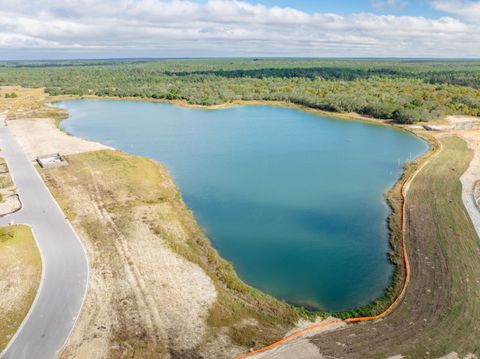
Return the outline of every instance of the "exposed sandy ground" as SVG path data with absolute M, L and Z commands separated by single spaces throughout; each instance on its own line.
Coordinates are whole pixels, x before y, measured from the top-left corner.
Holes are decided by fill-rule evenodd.
M 129 226 L 120 229 L 113 214 L 105 210 L 102 195 L 109 192 L 109 173 L 103 173 L 99 182 L 93 172 L 87 174 L 87 181 L 81 184 L 75 183 L 77 177 L 67 168 L 62 178 L 56 178 L 56 185 L 66 192 L 62 195 L 74 203 L 75 218 L 73 222 L 86 246 L 91 266 L 89 288 L 83 310 L 63 352 L 63 358 L 112 358 L 127 357 L 146 358 L 181 357 L 188 356 L 202 341 L 206 332 L 206 320 L 217 293 L 211 280 L 200 267 L 173 252 L 151 229 L 142 217 L 148 216 L 155 208 L 137 207 L 127 222 Z M 47 118 L 11 119 L 7 124 L 31 160 L 41 155 L 59 152 L 64 155 L 68 155 L 108 149 L 109 147 L 65 134 L 56 128 L 54 119 Z M 28 281 L 15 282 L 17 278 L 25 278 L 36 273 L 28 268 L 17 265 L 4 269 L 8 279 L 0 282 L 0 290 L 10 295 L 1 295 L 0 310 L 17 305 L 23 298 L 22 293 L 29 290 Z M 15 197 L 5 191 L 4 201 L 0 205 L 0 213 L 16 209 Z M 173 220 L 162 223 L 181 237 L 181 228 Z M 21 107 L 14 112 L 10 109 L 9 115 L 17 117 L 23 114 Z M 123 193 L 117 201 L 127 201 L 128 194 Z M 81 222 L 91 222 L 92 226 L 81 226 Z M 227 339 L 223 345 L 233 347 Z M 212 345 L 211 350 L 218 350 L 218 345 Z M 10 101 L 12 109 L 18 103 Z M 94 232 L 84 231 L 86 227 Z
M 113 241 L 109 244 L 93 243 L 91 234 L 84 233 L 91 265 L 90 286 L 84 310 L 64 352 L 63 358 L 104 358 L 121 356 L 130 352 L 137 338 L 150 341 L 155 350 L 135 348 L 140 353 L 150 356 L 155 352 L 161 357 L 168 357 L 168 347 L 180 351 L 193 349 L 201 340 L 205 332 L 205 320 L 209 309 L 216 296 L 216 291 L 209 277 L 197 266 L 176 255 L 159 238 L 152 234 L 147 225 L 141 221 L 141 216 L 149 212 L 148 208 L 140 209 L 135 216 L 138 221 L 132 221 L 128 232 L 118 228 L 110 214 L 102 208 L 98 192 L 94 191 L 91 198 L 83 197 L 86 193 L 77 192 L 75 196 L 83 205 L 74 207 L 78 218 L 90 218 L 92 212 L 98 213 L 99 222 L 95 225 Z
M 462 130 L 460 129 L 478 128 L 479 125 L 480 127 L 480 120 L 478 117 L 461 115 L 456 115 L 452 116 L 448 116 L 446 117 L 446 121 L 456 126 L 457 129 Z
M 0 205 L 0 216 L 8 214 L 16 211 L 21 208 L 21 204 L 16 191 L 15 187 L 11 179 L 9 174 L 7 165 L 4 163 L 2 158 L 0 158 L 0 192 L 1 196 Z
M 319 334 L 338 329 L 345 326 L 345 323 L 336 323 L 338 324 L 333 324 L 326 327 L 322 327 L 304 334 L 297 340 L 293 340 L 275 348 L 262 353 L 257 354 L 250 357 L 257 359 L 293 359 L 291 358 L 300 359 L 328 359 L 320 353 L 319 348 L 308 340 L 308 338 Z M 301 323 L 293 330 L 286 334 L 286 337 L 294 332 L 300 330 L 321 322 L 324 323 L 332 322 L 338 320 L 335 318 L 328 318 L 322 321 L 318 321 L 314 323 L 305 321 Z
M 307 339 L 301 337 L 300 339 L 287 343 L 284 345 L 271 350 L 265 353 L 261 353 L 251 357 L 257 359 L 293 359 L 291 358 L 300 359 L 326 359 L 320 352 L 318 348 Z
M 474 201 L 479 211 L 480 211 L 480 181 L 477 181 L 475 184 L 473 193 L 474 199 Z
M 474 157 L 467 171 L 461 176 L 462 186 L 462 196 L 465 206 L 480 237 L 480 209 L 476 201 L 475 194 L 476 185 L 478 186 L 480 179 L 480 129 L 475 131 L 462 131 L 461 137 L 465 139 L 470 147 L 474 152 Z
M 0 202 L 0 216 L 8 214 L 18 210 L 21 208 L 21 203 L 18 196 L 14 185 L 10 175 L 9 170 L 7 165 L 2 157 L 0 157 L 0 193 L 1 197 Z M 0 113 L 0 122 L 2 122 L 2 116 Z
M 455 352 L 452 352 L 448 354 L 447 355 L 437 359 L 475 359 L 477 358 L 474 354 L 470 353 L 464 356 L 463 357 L 459 356 L 459 354 Z
M 3 197 L 3 201 L 0 202 L 0 216 L 2 216 L 16 211 L 20 209 L 21 208 L 21 204 L 19 199 L 17 195 L 16 194 L 12 194 L 11 191 L 6 191 L 2 189 L 1 192 Z
M 23 119 L 8 121 L 8 125 L 21 144 L 29 158 L 34 159 L 39 156 L 46 155 L 59 152 L 63 155 L 68 155 L 110 148 L 101 144 L 85 140 L 69 135 L 58 130 L 55 126 L 55 122 L 53 119 L 43 118 L 41 119 Z

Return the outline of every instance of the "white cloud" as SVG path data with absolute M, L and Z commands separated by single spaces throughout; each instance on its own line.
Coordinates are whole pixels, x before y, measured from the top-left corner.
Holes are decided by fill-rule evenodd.
M 441 11 L 462 17 L 468 20 L 479 22 L 480 14 L 480 1 L 456 0 L 433 0 L 429 3 L 437 10 Z
M 267 55 L 306 56 L 414 56 L 480 57 L 480 26 L 475 23 L 448 17 L 433 19 L 417 16 L 376 15 L 367 13 L 344 15 L 321 13 L 308 13 L 290 8 L 273 7 L 236 0 L 211 0 L 204 4 L 179 0 L 168 1 L 156 0 L 59 0 L 0 0 L 0 53 L 5 56 L 19 49 L 71 49 L 81 54 L 81 48 L 92 57 L 96 50 L 98 54 L 112 53 L 130 56 L 140 53 L 155 56 L 203 56 L 210 54 L 253 56 Z M 435 1 L 434 6 L 444 8 L 454 1 L 442 0 Z M 401 0 L 385 0 L 387 4 L 400 6 Z

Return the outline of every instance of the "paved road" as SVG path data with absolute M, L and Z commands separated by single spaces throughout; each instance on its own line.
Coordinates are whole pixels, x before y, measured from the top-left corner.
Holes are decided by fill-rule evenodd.
M 0 124 L 0 143 L 1 153 L 8 165 L 23 205 L 22 209 L 18 212 L 0 219 L 0 225 L 5 225 L 12 221 L 29 225 L 33 230 L 43 258 L 43 272 L 39 292 L 29 314 L 19 330 L 0 357 L 16 359 L 51 359 L 57 357 L 69 335 L 79 314 L 87 287 L 88 269 L 87 257 L 79 239 L 31 162 L 27 158 L 21 147 L 8 128 Z

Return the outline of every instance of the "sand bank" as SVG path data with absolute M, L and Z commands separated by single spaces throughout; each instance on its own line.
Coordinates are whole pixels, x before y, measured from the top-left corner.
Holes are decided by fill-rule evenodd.
M 97 143 L 72 136 L 58 130 L 55 125 L 55 120 L 46 118 L 40 119 L 23 119 L 8 121 L 8 125 L 13 133 L 20 143 L 29 158 L 34 159 L 39 156 L 55 153 L 60 153 L 63 155 L 69 155 L 105 149 L 111 149 L 110 147 Z

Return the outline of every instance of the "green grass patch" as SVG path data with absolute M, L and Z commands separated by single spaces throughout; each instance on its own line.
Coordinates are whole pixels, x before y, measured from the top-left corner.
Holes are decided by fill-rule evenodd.
M 1 320 L 0 331 L 0 351 L 3 350 L 15 333 L 28 312 L 35 297 L 40 280 L 42 267 L 41 257 L 31 230 L 28 226 L 20 225 L 8 227 L 0 228 L 0 273 L 2 273 L 0 280 L 1 287 L 4 288 L 0 302 L 0 316 Z

